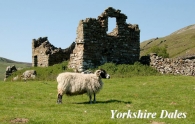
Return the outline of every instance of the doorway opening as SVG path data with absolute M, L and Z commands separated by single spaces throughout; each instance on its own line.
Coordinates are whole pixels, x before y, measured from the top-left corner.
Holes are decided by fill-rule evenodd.
M 37 56 L 34 56 L 34 67 L 37 67 L 38 63 L 38 59 Z

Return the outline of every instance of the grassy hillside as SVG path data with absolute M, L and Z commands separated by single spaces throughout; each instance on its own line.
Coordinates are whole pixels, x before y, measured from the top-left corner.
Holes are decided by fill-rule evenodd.
M 30 81 L 26 83 L 22 82 L 7 82 L 5 83 L 0 81 L 0 124 L 17 123 L 25 122 L 29 124 L 73 124 L 71 123 L 89 124 L 93 123 L 100 124 L 130 124 L 128 123 L 137 124 L 193 124 L 195 121 L 195 116 L 194 107 L 195 103 L 194 98 L 195 89 L 194 81 L 194 77 L 184 76 L 135 76 L 130 78 L 113 78 L 104 80 L 104 87 L 97 96 L 97 104 L 88 104 L 88 98 L 86 95 L 74 96 L 71 97 L 63 96 L 63 104 L 56 104 L 57 97 L 56 82 L 54 81 Z M 150 115 L 148 118 L 133 118 L 132 114 L 130 119 L 126 116 L 122 117 L 121 114 L 126 112 L 129 110 L 132 112 L 138 112 L 140 109 L 142 112 L 153 113 L 157 114 L 153 119 Z M 111 110 L 118 110 L 113 119 Z M 161 119 L 160 116 L 162 111 L 165 111 Z
M 4 77 L 6 68 L 8 66 L 14 65 L 18 68 L 26 68 L 31 66 L 31 63 L 19 62 L 18 62 L 11 60 L 1 57 L 0 58 L 0 80 L 3 80 L 5 76 Z
M 140 54 L 141 56 L 146 55 L 149 49 L 154 46 L 161 46 L 161 47 L 166 45 L 167 46 L 167 50 L 169 54 L 170 57 L 173 58 L 177 57 L 182 56 L 193 54 L 195 53 L 195 24 L 183 28 L 177 31 L 176 31 L 169 35 L 168 36 L 155 38 L 145 41 L 140 44 L 140 50 L 141 48 Z

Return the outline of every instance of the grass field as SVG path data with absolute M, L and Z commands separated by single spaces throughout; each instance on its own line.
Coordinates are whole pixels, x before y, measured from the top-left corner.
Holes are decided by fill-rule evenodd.
M 88 97 L 85 95 L 75 96 L 71 97 L 63 96 L 63 104 L 56 104 L 57 96 L 57 88 L 56 90 L 57 83 L 54 81 L 28 81 L 27 83 L 23 82 L 0 82 L 0 124 L 15 123 L 25 122 L 31 124 L 74 124 L 82 123 L 89 124 L 93 123 L 102 124 L 140 124 L 191 124 L 195 123 L 195 103 L 194 99 L 195 89 L 195 81 L 194 77 L 182 76 L 134 76 L 130 78 L 112 78 L 108 80 L 104 79 L 104 87 L 97 96 L 97 104 L 88 104 Z M 129 110 L 134 113 L 140 110 L 144 113 L 156 113 L 156 117 L 142 118 L 120 118 L 120 115 L 127 112 Z M 161 110 L 166 110 L 171 118 L 160 118 Z M 180 117 L 179 113 L 187 115 L 185 118 L 174 118 L 175 115 Z M 119 111 L 114 115 L 114 119 L 110 118 L 112 117 L 111 109 Z M 176 115 L 175 111 L 178 111 Z

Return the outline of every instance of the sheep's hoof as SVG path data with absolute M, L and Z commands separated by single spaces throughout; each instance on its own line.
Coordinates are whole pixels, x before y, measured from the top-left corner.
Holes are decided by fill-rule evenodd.
M 62 104 L 62 100 L 57 100 L 57 104 Z
M 62 102 L 57 102 L 57 104 L 62 104 Z
M 62 103 L 62 95 L 58 94 L 57 103 L 60 104 Z

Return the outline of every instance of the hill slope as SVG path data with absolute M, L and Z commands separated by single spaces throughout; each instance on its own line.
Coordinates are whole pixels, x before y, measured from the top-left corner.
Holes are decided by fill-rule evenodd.
M 140 44 L 140 50 L 141 48 L 140 55 L 141 56 L 146 55 L 148 50 L 152 47 L 155 46 L 159 46 L 161 47 L 165 45 L 167 46 L 167 51 L 169 54 L 170 58 L 172 58 L 189 55 L 195 53 L 195 24 L 193 25 L 188 26 L 176 31 L 169 35 L 164 37 L 159 38 L 155 38 L 145 41 Z
M 8 59 L 1 57 L 0 58 L 0 80 L 3 80 L 4 78 L 6 67 L 9 66 L 14 65 L 18 68 L 22 68 L 31 67 L 31 63 L 22 62 L 18 62 Z

